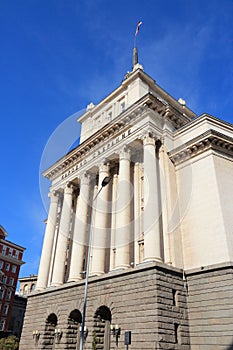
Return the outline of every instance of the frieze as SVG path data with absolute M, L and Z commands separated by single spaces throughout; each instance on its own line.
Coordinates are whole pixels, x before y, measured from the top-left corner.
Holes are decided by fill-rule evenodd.
M 128 130 L 120 135 L 104 146 L 100 148 L 96 151 L 94 152 L 82 161 L 71 168 L 63 174 L 62 173 L 61 180 L 62 180 L 68 177 L 69 176 L 73 173 L 80 169 L 89 161 L 97 157 L 103 153 L 107 150 L 114 146 L 121 141 L 127 137 L 131 134 L 131 129 L 128 129 Z

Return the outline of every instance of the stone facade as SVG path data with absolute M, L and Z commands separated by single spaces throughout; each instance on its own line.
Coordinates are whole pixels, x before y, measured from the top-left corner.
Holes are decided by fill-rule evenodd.
M 29 297 L 20 347 L 21 350 L 44 349 L 75 349 L 79 347 L 80 325 L 85 332 L 84 349 L 96 349 L 103 350 L 124 349 L 124 334 L 127 330 L 132 332 L 132 349 L 230 350 L 233 319 L 231 299 L 232 292 L 231 265 L 233 258 L 233 126 L 207 114 L 198 117 L 187 107 L 182 99 L 177 101 L 166 92 L 136 64 L 132 72 L 128 73 L 120 86 L 96 106 L 92 102 L 78 121 L 82 124 L 81 143 L 43 173 L 51 181 L 50 204 L 36 289 Z M 82 322 L 82 315 L 84 295 L 84 279 L 86 272 L 90 278 L 87 305 L 86 323 Z M 106 178 L 111 180 L 107 186 L 102 186 Z
M 113 325 L 119 325 L 121 332 L 119 339 L 118 349 L 124 349 L 124 333 L 129 329 L 132 333 L 132 349 L 182 349 L 186 350 L 190 349 L 186 292 L 186 285 L 181 271 L 174 268 L 168 268 L 162 264 L 157 263 L 149 266 L 128 270 L 123 273 L 116 273 L 90 279 L 89 288 L 86 324 L 88 331 L 84 349 L 92 349 L 92 343 L 96 339 L 98 349 L 105 349 L 103 344 L 104 338 L 104 329 L 106 320 L 95 316 L 99 309 L 105 307 L 110 313 L 110 320 Z M 24 350 L 43 349 L 52 349 L 55 343 L 55 348 L 70 349 L 76 349 L 76 344 L 79 333 L 80 321 L 75 324 L 70 324 L 70 314 L 75 310 L 82 311 L 83 301 L 83 282 L 64 285 L 55 289 L 48 290 L 33 296 L 28 296 L 28 304 L 25 319 L 25 326 L 20 348 Z M 46 321 L 53 312 L 56 316 L 57 324 L 48 329 Z M 59 342 L 54 337 L 54 327 L 62 330 L 62 336 Z M 33 341 L 33 331 L 36 329 L 40 330 L 40 336 L 38 342 Z M 115 337 L 110 334 L 110 349 L 116 349 Z M 36 316 L 31 324 L 31 318 L 36 309 Z
M 191 350 L 208 350 L 212 349 L 223 350 L 233 350 L 233 264 L 221 264 L 207 267 L 202 267 L 198 269 L 192 270 L 187 273 L 188 289 L 189 321 L 190 330 Z

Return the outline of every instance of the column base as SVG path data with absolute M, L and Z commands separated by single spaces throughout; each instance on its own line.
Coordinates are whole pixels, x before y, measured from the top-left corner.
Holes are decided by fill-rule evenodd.
M 163 262 L 163 260 L 159 257 L 147 257 L 149 258 L 144 258 L 143 261 L 143 263 L 158 262 Z
M 110 272 L 112 271 L 115 272 L 128 269 L 130 268 L 130 265 L 126 264 L 122 264 L 124 265 L 117 266 L 113 268 Z
M 100 276 L 106 273 L 102 271 L 100 272 L 93 272 L 89 273 L 89 277 L 95 277 Z
M 58 287 L 64 284 L 65 283 L 59 282 L 54 282 L 52 283 L 51 283 L 49 287 Z
M 79 277 L 72 277 L 68 279 L 66 283 L 77 282 L 84 279 L 85 278 Z

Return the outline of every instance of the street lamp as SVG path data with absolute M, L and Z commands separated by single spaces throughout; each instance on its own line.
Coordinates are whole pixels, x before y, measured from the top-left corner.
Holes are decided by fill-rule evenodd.
M 92 240 L 92 225 L 91 225 L 89 238 L 88 247 L 88 252 L 86 270 L 85 288 L 84 293 L 84 300 L 82 317 L 81 334 L 80 339 L 80 343 L 79 350 L 83 350 L 83 346 L 85 338 L 85 326 L 86 306 L 87 302 L 88 284 L 89 273 L 90 263 L 91 246 Z M 101 184 L 101 186 L 99 190 L 93 199 L 93 214 L 94 212 L 95 206 L 95 202 L 102 189 L 109 184 L 112 178 L 111 176 L 108 176 L 104 178 Z

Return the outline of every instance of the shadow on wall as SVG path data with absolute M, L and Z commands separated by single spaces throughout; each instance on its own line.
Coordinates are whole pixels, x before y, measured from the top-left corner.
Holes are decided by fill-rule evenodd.
M 233 350 L 233 343 L 228 347 L 227 346 L 226 350 Z

